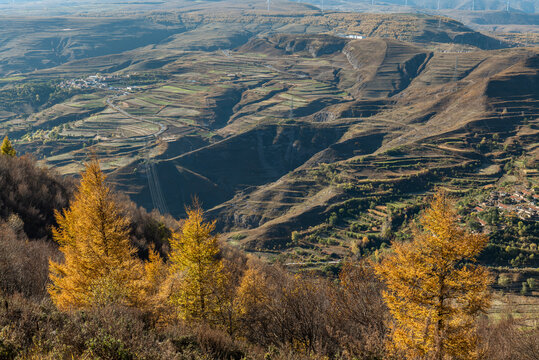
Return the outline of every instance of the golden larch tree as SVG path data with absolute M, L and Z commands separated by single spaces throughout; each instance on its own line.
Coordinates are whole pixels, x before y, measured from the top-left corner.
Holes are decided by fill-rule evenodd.
M 267 286 L 267 282 L 263 273 L 257 267 L 249 267 L 244 273 L 237 289 L 236 290 L 236 295 L 239 300 L 239 315 L 244 317 L 248 315 L 250 311 L 261 304 L 269 302 L 269 290 Z
M 144 264 L 144 275 L 142 283 L 142 297 L 144 301 L 144 305 L 149 310 L 155 312 L 162 310 L 163 301 L 167 297 L 162 295 L 162 289 L 166 282 L 169 272 L 168 267 L 152 244 L 149 250 L 149 259 Z
M 63 262 L 50 261 L 50 280 L 49 292 L 54 303 L 62 310 L 73 310 L 113 303 L 117 303 L 129 306 L 136 306 L 139 301 L 141 279 L 143 271 L 141 262 L 135 257 L 136 250 L 130 245 L 129 228 L 129 221 L 123 216 L 111 190 L 105 183 L 105 178 L 96 159 L 87 164 L 74 200 L 69 209 L 55 213 L 58 227 L 53 230 L 53 238 L 60 246 L 60 250 L 64 256 Z
M 393 318 L 391 336 L 388 346 L 392 352 L 403 355 L 410 359 L 473 359 L 477 357 L 476 316 L 488 308 L 490 300 L 489 286 L 491 279 L 488 272 L 485 268 L 475 264 L 475 259 L 486 245 L 487 240 L 486 236 L 466 232 L 459 224 L 458 218 L 451 199 L 442 191 L 435 195 L 428 208 L 420 218 L 420 228 L 414 229 L 414 240 L 409 243 L 393 243 L 393 253 L 375 266 L 375 270 L 385 283 L 388 289 L 382 294 Z
M 187 209 L 187 219 L 182 222 L 178 233 L 173 233 L 170 243 L 171 247 L 169 258 L 171 275 L 178 278 L 177 284 L 174 288 L 171 295 L 171 303 L 177 307 L 182 318 L 189 321 L 215 321 L 219 306 L 220 296 L 225 279 L 223 264 L 219 257 L 220 250 L 217 237 L 211 233 L 215 230 L 215 222 L 205 222 L 203 210 L 196 201 L 193 207 Z
M 10 140 L 9 140 L 8 136 L 5 136 L 5 137 L 0 148 L 0 154 L 9 156 L 13 157 L 16 156 L 16 151 L 13 147 Z

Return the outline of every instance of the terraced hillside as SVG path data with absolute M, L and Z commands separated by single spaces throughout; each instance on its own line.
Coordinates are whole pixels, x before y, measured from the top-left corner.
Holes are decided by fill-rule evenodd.
M 266 49 L 257 43 L 272 81 L 244 91 L 234 107 L 236 111 L 224 126 L 212 127 L 217 143 L 173 157 L 162 156 L 155 165 L 158 174 L 166 174 L 161 184 L 164 193 L 171 194 L 169 209 L 179 213 L 192 193 L 197 193 L 220 221 L 221 230 L 236 232 L 249 249 L 287 248 L 291 232 L 303 229 L 307 236 L 323 217 L 328 218 L 337 210 L 382 204 L 421 189 L 427 190 L 438 184 L 450 185 L 462 192 L 496 183 L 504 173 L 482 170 L 493 164 L 505 164 L 504 157 L 519 151 L 508 147 L 499 154 L 505 140 L 536 117 L 537 52 L 526 50 L 450 54 L 429 52 L 416 47 L 388 40 L 351 41 L 341 50 L 309 60 L 307 47 L 296 52 L 291 51 L 286 61 L 271 54 L 277 41 L 268 39 Z M 323 72 L 325 87 L 317 86 L 318 92 L 309 91 L 310 97 L 322 94 L 333 86 L 347 94 L 320 109 L 303 104 L 316 101 L 299 95 L 302 85 L 312 89 L 312 79 Z M 405 72 L 406 64 L 395 62 L 386 53 L 396 50 L 406 59 L 421 58 L 413 71 Z M 370 57 L 372 69 L 358 69 L 356 64 L 365 60 L 344 49 L 355 46 L 371 50 L 356 53 Z M 533 139 L 535 125 L 531 125 L 529 137 L 516 136 L 518 143 L 527 139 L 525 154 L 537 146 Z M 135 165 L 117 173 L 119 183 L 125 183 L 134 170 Z M 499 140 L 493 149 L 480 149 L 480 142 L 495 137 Z M 514 100 L 501 104 L 498 90 L 512 94 L 500 97 Z M 228 57 L 256 58 L 239 52 Z M 289 83 L 276 86 L 276 77 L 281 77 Z M 342 67 L 333 71 L 326 69 L 328 63 Z M 510 88 L 511 82 L 522 84 L 518 90 Z M 408 84 L 400 85 L 404 74 L 409 77 Z M 242 75 L 229 81 L 238 84 Z M 246 110 L 256 104 L 255 110 Z
M 196 194 L 228 240 L 246 250 L 281 256 L 292 261 L 333 261 L 353 253 L 375 251 L 389 241 L 386 235 L 418 211 L 422 202 L 416 198 L 439 186 L 465 196 L 501 186 L 537 187 L 538 123 L 539 49 L 528 47 L 510 47 L 448 19 L 417 15 L 375 15 L 321 12 L 308 7 L 302 16 L 276 11 L 229 9 L 220 13 L 201 8 L 139 15 L 146 20 L 136 29 L 160 38 L 116 49 L 114 33 L 99 49 L 90 45 L 96 38 L 81 31 L 58 46 L 57 62 L 41 63 L 40 70 L 0 78 L 0 127 L 11 136 L 18 151 L 31 153 L 65 174 L 77 173 L 90 152 L 98 155 L 111 180 L 140 205 L 179 217 Z M 5 71 L 21 71 L 42 54 L 33 54 L 12 64 L 6 54 Z M 90 24 L 93 20 L 82 17 L 68 24 Z M 119 25 L 118 18 L 106 20 Z

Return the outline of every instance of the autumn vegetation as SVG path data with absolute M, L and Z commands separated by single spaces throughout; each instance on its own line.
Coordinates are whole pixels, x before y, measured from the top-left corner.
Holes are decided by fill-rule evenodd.
M 419 218 L 411 241 L 394 243 L 380 258 L 345 262 L 336 278 L 320 277 L 313 273 L 293 273 L 220 242 L 214 222 L 205 218 L 201 205 L 196 201 L 186 210 L 187 218 L 178 221 L 139 209 L 111 189 L 96 160 L 89 161 L 77 185 L 35 165 L 30 158 L 0 155 L 1 214 L 0 235 L 0 359 L 381 359 L 536 359 L 538 330 L 520 329 L 518 322 L 511 318 L 493 321 L 485 315 L 490 303 L 491 275 L 475 261 L 488 241 L 484 236 L 465 231 L 449 197 L 443 192 L 436 194 Z M 36 209 L 24 212 L 23 203 Z
M 483 267 L 474 264 L 476 258 L 487 243 L 487 236 L 466 233 L 458 224 L 457 214 L 445 194 L 439 193 L 433 199 L 430 206 L 420 218 L 421 231 L 415 228 L 414 241 L 405 244 L 393 243 L 393 252 L 380 263 L 375 265 L 375 270 L 385 281 L 387 289 L 382 293 L 394 321 L 390 325 L 390 351 L 414 358 L 447 359 L 445 358 L 470 359 L 477 358 L 477 338 L 475 322 L 478 314 L 487 310 L 489 306 L 490 294 L 488 286 L 491 280 L 488 271 Z
M 13 147 L 7 135 L 5 137 L 0 148 L 0 154 L 10 156 L 12 157 L 16 155 L 16 151 Z
M 119 207 L 112 198 L 111 189 L 104 184 L 105 179 L 96 160 L 88 165 L 82 176 L 79 188 L 69 209 L 56 213 L 58 227 L 53 230 L 53 238 L 59 245 L 59 250 L 64 256 L 61 262 L 50 261 L 51 283 L 49 290 L 51 298 L 58 308 L 66 311 L 86 308 L 97 305 L 120 304 L 127 306 L 136 306 L 139 302 L 139 285 L 142 275 L 142 265 L 135 257 L 136 249 L 130 245 L 128 220 L 122 216 Z

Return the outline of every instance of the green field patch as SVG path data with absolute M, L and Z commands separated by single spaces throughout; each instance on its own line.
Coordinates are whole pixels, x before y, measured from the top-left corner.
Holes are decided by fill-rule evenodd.
M 282 93 L 284 94 L 280 94 L 279 97 L 286 100 L 292 100 L 298 102 L 310 102 L 306 99 L 289 93 Z
M 172 102 L 168 101 L 161 100 L 154 97 L 148 96 L 139 96 L 138 99 L 142 100 L 150 104 L 161 106 L 167 106 L 172 105 Z
M 104 106 L 104 102 L 97 100 L 93 101 L 85 102 L 76 102 L 66 103 L 65 105 L 72 107 L 72 108 L 87 109 L 89 110 L 99 108 Z
M 316 58 L 316 59 L 303 58 L 300 62 L 296 63 L 298 67 L 310 67 L 314 65 L 321 66 L 331 66 L 331 62 L 328 61 L 328 60 Z
M 102 99 L 102 96 L 94 94 L 79 94 L 81 95 L 77 95 L 72 98 L 71 99 L 72 102 L 79 101 L 91 100 L 95 100 Z
M 197 124 L 195 120 L 187 118 L 180 118 L 178 119 L 173 119 L 175 120 L 170 122 L 173 124 L 175 124 L 179 123 L 183 125 L 187 125 L 192 126 Z
M 216 135 L 216 133 L 212 132 L 198 132 L 197 134 L 203 137 L 203 138 L 210 139 L 212 137 Z
M 332 86 L 325 83 L 310 79 L 305 79 L 307 80 L 303 80 L 297 84 L 300 85 L 303 87 L 311 87 L 316 89 L 332 87 Z
M 24 80 L 25 78 L 21 76 L 14 76 L 10 77 L 0 78 L 0 83 L 5 83 L 19 81 Z
M 130 114 L 130 115 L 139 116 L 143 115 L 145 116 L 149 115 L 153 115 L 156 113 L 155 109 L 147 108 L 138 108 L 136 109 L 128 109 L 130 110 L 126 112 Z
M 248 53 L 244 53 L 246 54 L 243 56 L 240 55 L 235 57 L 240 59 L 241 60 L 256 58 L 267 58 L 268 56 L 268 55 L 263 53 L 257 52 L 252 52 Z
M 200 115 L 200 111 L 193 109 L 178 107 L 168 107 L 159 112 L 159 116 L 178 117 L 192 116 L 196 116 Z
M 337 90 L 330 86 L 321 87 L 309 85 L 305 85 L 307 86 L 301 86 L 301 87 L 297 89 L 297 91 L 302 93 L 309 92 L 322 93 L 322 94 L 330 92 L 334 92 Z
M 194 94 L 198 91 L 186 89 L 178 87 L 168 85 L 157 89 L 155 90 L 161 91 L 174 93 L 193 94 Z
M 189 84 L 184 86 L 187 90 L 200 91 L 206 91 L 208 88 L 208 86 L 203 85 Z

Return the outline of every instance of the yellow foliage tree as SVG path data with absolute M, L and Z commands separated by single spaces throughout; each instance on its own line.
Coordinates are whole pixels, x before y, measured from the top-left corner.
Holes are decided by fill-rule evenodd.
M 217 237 L 211 234 L 215 228 L 215 222 L 205 222 L 202 209 L 196 201 L 192 208 L 187 209 L 187 219 L 182 222 L 178 233 L 173 233 L 171 241 L 171 252 L 169 257 L 171 274 L 178 278 L 177 286 L 173 289 L 171 296 L 171 303 L 177 307 L 182 318 L 189 321 L 197 321 L 202 320 L 211 322 L 215 320 L 219 307 L 220 296 L 225 279 L 222 261 L 218 257 L 220 251 Z
M 393 318 L 391 339 L 388 345 L 391 351 L 411 359 L 473 359 L 477 357 L 477 342 L 475 321 L 478 314 L 488 308 L 490 300 L 489 285 L 491 280 L 488 271 L 484 268 L 475 264 L 475 259 L 487 243 L 487 238 L 479 234 L 468 233 L 458 225 L 458 218 L 451 201 L 445 193 L 441 192 L 434 196 L 430 206 L 420 218 L 421 230 L 416 229 L 412 243 L 393 243 L 393 253 L 380 263 L 375 265 L 375 271 L 385 281 L 387 288 L 383 295 L 386 303 Z
M 254 267 L 250 267 L 244 272 L 239 285 L 236 291 L 236 296 L 239 300 L 239 307 L 238 311 L 240 316 L 246 316 L 250 310 L 261 304 L 267 303 L 269 300 L 268 296 L 269 292 L 264 274 L 258 269 Z
M 144 300 L 144 304 L 149 310 L 154 312 L 162 310 L 163 301 L 166 296 L 163 296 L 163 288 L 168 276 L 169 269 L 159 254 L 152 245 L 149 250 L 149 259 L 144 264 L 144 273 L 142 289 L 142 297 Z
M 0 148 L 0 154 L 9 156 L 13 157 L 16 155 L 16 151 L 13 147 L 7 135 L 5 137 Z
M 123 217 L 110 189 L 105 183 L 105 176 L 101 171 L 98 161 L 94 160 L 87 164 L 74 200 L 69 209 L 56 213 L 58 228 L 53 229 L 53 236 L 64 256 L 64 262 L 50 261 L 50 274 L 51 284 L 48 289 L 54 303 L 62 310 L 73 310 L 113 303 L 135 306 L 139 303 L 141 280 L 143 271 L 141 262 L 135 257 L 136 250 L 130 245 L 128 220 Z

